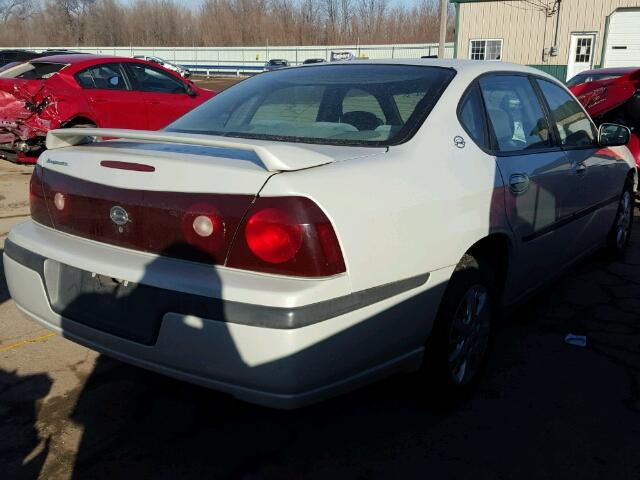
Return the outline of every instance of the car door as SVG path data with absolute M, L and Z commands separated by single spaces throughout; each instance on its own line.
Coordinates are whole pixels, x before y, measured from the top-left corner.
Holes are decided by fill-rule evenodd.
M 515 74 L 491 74 L 480 77 L 479 84 L 490 126 L 490 132 L 498 169 L 505 185 L 504 193 L 507 219 L 513 231 L 516 243 L 513 253 L 511 274 L 506 295 L 513 298 L 541 284 L 562 265 L 564 252 L 562 242 L 564 234 L 561 228 L 563 219 L 566 215 L 567 189 L 572 171 L 566 156 L 556 143 L 544 110 L 534 86 L 528 76 Z
M 612 149 L 599 147 L 597 129 L 583 108 L 565 88 L 550 80 L 535 79 L 548 106 L 551 118 L 560 144 L 571 164 L 574 178 L 579 185 L 572 193 L 569 204 L 574 214 L 575 245 L 578 250 L 586 249 L 603 240 L 611 227 L 628 167 L 619 155 Z
M 199 104 L 199 100 L 188 95 L 184 82 L 170 73 L 148 65 L 144 63 L 129 62 L 127 65 L 136 90 L 139 91 L 147 106 L 149 129 L 154 130 L 163 128 Z
M 148 129 L 146 106 L 139 93 L 133 90 L 121 63 L 104 63 L 89 67 L 75 74 L 75 79 L 82 89 L 82 93 L 91 110 L 92 117 L 100 127 L 111 128 L 142 129 Z

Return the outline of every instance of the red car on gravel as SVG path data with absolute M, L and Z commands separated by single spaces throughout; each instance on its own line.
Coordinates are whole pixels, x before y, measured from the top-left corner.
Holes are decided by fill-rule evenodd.
M 640 67 L 630 67 L 626 68 L 611 68 L 585 71 L 570 79 L 567 85 L 572 92 L 581 102 L 598 125 L 605 122 L 621 124 L 630 128 L 632 133 L 630 140 L 627 146 L 635 157 L 636 163 L 640 168 Z
M 0 71 L 0 151 L 17 153 L 18 161 L 34 164 L 37 156 L 43 148 L 47 132 L 52 129 L 68 127 L 106 127 L 153 130 L 162 128 L 198 105 L 214 96 L 215 92 L 201 88 L 177 74 L 150 62 L 137 59 L 81 54 L 40 57 L 24 63 L 10 65 Z

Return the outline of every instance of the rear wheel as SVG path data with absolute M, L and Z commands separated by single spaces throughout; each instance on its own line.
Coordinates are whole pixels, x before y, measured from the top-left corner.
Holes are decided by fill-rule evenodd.
M 631 182 L 627 181 L 625 187 L 619 200 L 616 216 L 607 240 L 607 250 L 613 257 L 620 257 L 624 255 L 629 243 L 633 226 L 633 216 L 634 202 L 633 187 Z
M 481 268 L 481 262 L 472 256 L 466 254 L 457 267 L 450 280 L 440 306 L 434 327 L 426 346 L 424 371 L 429 387 L 426 393 L 434 400 L 460 400 L 468 395 L 478 381 L 486 360 L 491 338 L 491 333 L 495 318 L 494 291 L 489 268 Z

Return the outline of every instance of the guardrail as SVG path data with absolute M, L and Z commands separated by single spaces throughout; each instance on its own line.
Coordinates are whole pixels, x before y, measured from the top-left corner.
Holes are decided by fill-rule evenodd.
M 234 74 L 247 73 L 256 73 L 262 71 L 266 62 L 272 59 L 286 59 L 290 65 L 299 65 L 307 58 L 321 58 L 328 61 L 332 51 L 348 51 L 360 58 L 382 59 L 391 58 L 417 58 L 437 55 L 438 43 L 420 44 L 356 45 L 298 46 L 213 47 L 139 47 L 135 46 L 119 47 L 96 46 L 90 47 L 38 47 L 22 48 L 38 51 L 55 48 L 62 48 L 96 54 L 130 57 L 137 55 L 157 56 L 169 62 L 182 65 L 198 73 L 230 73 Z M 446 43 L 445 58 L 453 58 L 454 47 L 452 43 Z

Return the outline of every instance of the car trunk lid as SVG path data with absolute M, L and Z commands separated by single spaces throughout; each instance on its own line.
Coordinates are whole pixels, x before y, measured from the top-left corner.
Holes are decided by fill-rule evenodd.
M 191 136 L 180 136 L 181 143 L 152 141 L 161 139 L 150 131 L 127 134 L 126 139 L 84 144 L 77 139 L 99 132 L 93 129 L 70 129 L 52 140 L 50 131 L 47 143 L 55 149 L 45 151 L 40 157 L 31 185 L 32 217 L 38 222 L 69 234 L 122 247 L 173 257 L 221 265 L 225 263 L 236 231 L 268 178 L 281 171 L 312 167 L 367 154 L 379 153 L 379 149 L 359 149 L 322 146 L 270 145 L 265 142 L 246 143 L 238 141 L 195 139 Z M 122 136 L 118 131 L 98 130 L 103 136 Z M 136 142 L 142 135 L 151 140 Z M 60 148 L 65 144 L 79 144 L 69 148 Z
M 351 147 L 317 144 L 300 144 L 198 134 L 158 131 L 146 131 L 119 129 L 80 128 L 51 130 L 47 136 L 46 145 L 48 149 L 53 150 L 70 146 L 90 144 L 98 139 L 117 139 L 132 140 L 138 142 L 128 144 L 135 148 L 141 149 L 148 148 L 148 144 L 195 146 L 195 147 L 220 149 L 253 154 L 252 158 L 257 159 L 259 165 L 268 172 L 291 171 L 309 168 L 325 164 L 369 155 L 386 151 L 387 148 Z M 101 145 L 104 146 L 118 146 L 111 143 Z

